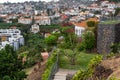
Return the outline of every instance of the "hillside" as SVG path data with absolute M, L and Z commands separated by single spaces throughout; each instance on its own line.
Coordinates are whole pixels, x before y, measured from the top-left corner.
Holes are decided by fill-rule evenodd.
M 120 64 L 120 57 L 116 57 L 118 58 L 114 57 L 106 60 L 103 60 L 96 68 L 94 75 L 95 76 L 97 76 L 99 78 L 103 78 L 103 77 L 107 80 L 109 80 L 109 78 L 116 77 L 118 79 L 120 79 L 120 66 L 119 68 Z

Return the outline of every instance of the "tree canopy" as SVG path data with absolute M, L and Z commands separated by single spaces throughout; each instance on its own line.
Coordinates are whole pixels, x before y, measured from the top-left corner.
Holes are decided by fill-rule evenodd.
M 83 42 L 81 43 L 83 43 L 86 50 L 90 50 L 94 48 L 95 44 L 95 36 L 93 32 L 91 31 L 87 31 L 87 32 L 83 34 Z
M 51 35 L 46 38 L 45 39 L 45 43 L 49 46 L 56 45 L 57 43 L 57 37 L 53 35 Z
M 22 60 L 20 58 L 19 59 L 17 54 L 16 51 L 14 51 L 13 47 L 12 47 L 8 45 L 6 45 L 5 49 L 0 50 L 0 80 L 7 80 L 5 79 L 12 80 L 20 80 L 24 78 L 25 77 L 26 77 L 25 73 L 26 72 L 22 71 Z

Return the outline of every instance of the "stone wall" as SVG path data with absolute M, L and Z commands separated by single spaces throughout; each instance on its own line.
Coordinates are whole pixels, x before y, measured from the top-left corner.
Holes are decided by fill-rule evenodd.
M 98 53 L 110 53 L 111 49 L 110 48 L 111 44 L 114 43 L 115 39 L 115 27 L 114 26 L 116 25 L 111 24 L 113 25 L 109 24 L 110 25 L 106 24 L 100 24 L 99 23 L 98 28 L 97 32 L 98 30 L 97 34 L 98 32 L 97 37 L 97 49 Z
M 120 23 L 118 24 L 116 24 L 115 27 L 115 43 L 120 43 Z

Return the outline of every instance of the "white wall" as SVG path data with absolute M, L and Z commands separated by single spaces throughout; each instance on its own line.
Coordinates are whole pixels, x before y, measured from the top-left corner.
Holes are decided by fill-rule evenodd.
M 85 28 L 83 27 L 75 26 L 75 34 L 78 36 L 82 36 L 82 35 L 85 30 Z

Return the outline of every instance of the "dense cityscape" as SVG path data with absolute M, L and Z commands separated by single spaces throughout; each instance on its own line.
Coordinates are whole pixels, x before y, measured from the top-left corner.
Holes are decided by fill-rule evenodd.
M 120 35 L 119 37 L 120 31 L 120 0 L 63 0 L 41 1 L 29 1 L 25 1 L 17 2 L 9 2 L 11 1 L 4 2 L 0 1 L 0 80 L 119 80 L 120 78 L 120 63 L 119 65 L 120 57 Z

